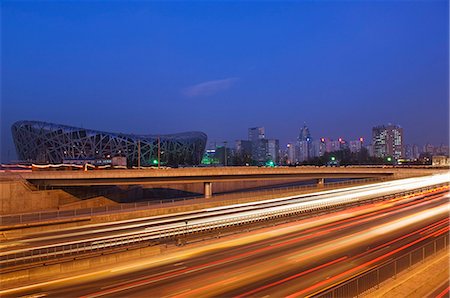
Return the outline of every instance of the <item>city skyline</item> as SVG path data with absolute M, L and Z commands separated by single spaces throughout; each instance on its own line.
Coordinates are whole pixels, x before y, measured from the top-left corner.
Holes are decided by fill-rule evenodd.
M 296 130 L 292 131 L 292 136 L 282 140 L 282 139 L 277 136 L 277 133 L 271 132 L 265 125 L 250 127 L 253 128 L 257 128 L 261 127 L 265 129 L 266 139 L 279 139 L 281 144 L 285 145 L 297 142 L 302 126 L 306 125 L 312 132 L 311 137 L 312 140 L 319 140 L 323 138 L 327 139 L 332 141 L 342 139 L 346 141 L 356 140 L 360 140 L 360 138 L 363 138 L 364 143 L 368 144 L 372 143 L 372 130 L 374 127 L 386 125 L 396 125 L 402 128 L 404 128 L 401 124 L 387 123 L 380 123 L 371 127 L 366 130 L 368 131 L 360 135 L 354 134 L 350 136 L 342 134 L 337 134 L 331 137 L 330 134 L 318 134 L 314 132 L 314 127 L 310 126 L 306 123 L 300 125 Z M 236 141 L 243 140 L 248 140 L 245 137 L 241 139 L 235 138 L 226 139 L 222 138 L 218 138 L 214 140 L 208 138 L 208 144 L 217 143 L 219 146 L 225 142 L 231 144 Z M 403 143 L 406 145 L 417 145 L 421 147 L 424 147 L 429 144 L 434 145 L 442 145 L 440 144 L 448 145 L 448 142 L 437 142 L 435 143 L 424 141 L 416 143 L 408 142 L 407 140 Z M 243 128 L 244 133 L 247 128 Z
M 267 128 L 269 136 L 278 138 L 282 144 L 294 141 L 303 122 L 307 122 L 316 136 L 357 138 L 361 136 L 369 139 L 372 126 L 389 123 L 398 123 L 405 127 L 405 142 L 412 144 L 448 144 L 448 1 L 400 2 L 354 2 L 210 3 L 168 3 L 156 2 L 112 3 L 106 7 L 98 3 L 86 2 L 25 2 L 3 1 L 2 6 L 2 51 L 1 160 L 15 159 L 10 127 L 18 120 L 35 120 L 128 133 L 146 134 L 151 133 L 161 134 L 203 130 L 211 140 L 232 141 L 246 138 L 246 128 L 261 125 Z
M 359 142 L 365 146 L 373 145 L 373 136 L 371 131 L 369 136 L 362 135 L 357 137 L 349 137 L 342 135 L 333 138 L 328 135 L 319 136 L 314 133 L 314 128 L 310 133 L 310 127 L 304 122 L 303 125 L 297 129 L 297 135 L 286 141 L 282 141 L 276 136 L 278 135 L 272 133 L 266 134 L 266 126 L 256 126 L 247 129 L 247 138 L 230 140 L 220 139 L 222 141 L 212 140 L 208 137 L 206 145 L 206 149 L 212 149 L 216 147 L 220 147 L 226 143 L 228 148 L 236 148 L 238 142 L 262 139 L 272 141 L 277 141 L 277 147 L 279 147 L 280 153 L 292 144 L 298 144 L 301 138 L 308 141 L 337 142 L 346 142 L 348 146 L 352 147 L 352 142 Z M 406 146 L 418 146 L 420 152 L 426 152 L 428 147 L 448 146 L 448 144 L 443 142 L 439 143 L 432 143 L 428 142 L 422 143 L 411 143 L 405 142 L 402 138 L 402 150 L 406 150 Z M 11 155 L 16 156 L 17 153 L 15 148 L 13 148 L 12 152 L 8 152 L 6 160 L 1 162 L 20 161 L 20 158 L 10 158 Z M 391 122 L 386 124 L 378 125 L 371 128 L 371 130 L 379 127 L 390 126 L 395 126 L 404 129 L 401 125 L 392 124 Z M 252 136 L 250 132 L 253 130 L 262 135 L 258 136 Z M 47 123 L 50 125 L 54 125 L 71 126 L 69 125 L 60 123 L 56 124 Z M 139 134 L 134 133 L 130 133 L 130 135 L 139 136 Z M 116 132 L 118 131 L 110 133 L 123 134 L 122 132 Z M 311 150 L 310 147 L 307 151 Z M 309 159 L 308 156 L 305 160 Z

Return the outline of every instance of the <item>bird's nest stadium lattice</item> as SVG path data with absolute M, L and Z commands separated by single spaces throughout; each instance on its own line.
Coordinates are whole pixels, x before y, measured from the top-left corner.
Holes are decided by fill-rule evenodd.
M 153 166 L 159 155 L 161 164 L 170 166 L 179 165 L 196 165 L 200 163 L 205 149 L 207 138 L 206 134 L 201 132 L 190 132 L 166 135 L 138 135 L 106 132 L 36 121 L 19 121 L 12 125 L 12 135 L 19 158 L 23 161 L 37 163 L 59 163 L 69 159 L 101 159 L 122 156 L 126 157 L 128 166 L 137 166 L 139 157 L 141 166 Z

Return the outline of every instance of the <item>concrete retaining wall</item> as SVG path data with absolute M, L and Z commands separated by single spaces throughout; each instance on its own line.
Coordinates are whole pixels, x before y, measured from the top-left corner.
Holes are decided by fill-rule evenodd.
M 76 209 L 89 208 L 93 208 L 103 206 L 109 206 L 118 205 L 118 203 L 111 200 L 105 197 L 101 196 L 99 197 L 83 200 L 79 200 L 76 202 L 60 205 L 58 209 L 61 210 L 69 210 Z
M 7 214 L 31 212 L 41 210 L 57 209 L 61 205 L 77 202 L 79 199 L 61 190 L 31 190 L 23 180 L 14 180 L 8 181 L 0 181 L 0 214 Z

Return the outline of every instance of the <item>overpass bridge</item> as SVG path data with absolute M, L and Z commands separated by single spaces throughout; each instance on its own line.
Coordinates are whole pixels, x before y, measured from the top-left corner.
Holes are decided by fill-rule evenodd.
M 371 167 L 286 167 L 269 168 L 247 167 L 221 167 L 219 168 L 183 168 L 173 169 L 169 168 L 153 169 L 113 170 L 67 171 L 37 171 L 20 173 L 21 177 L 39 187 L 93 186 L 130 185 L 143 185 L 203 183 L 205 197 L 210 197 L 212 193 L 212 183 L 219 182 L 277 180 L 291 181 L 298 180 L 316 180 L 319 185 L 324 183 L 324 179 L 352 179 L 375 178 L 400 178 L 427 175 L 438 172 L 440 170 L 432 169 L 391 168 Z

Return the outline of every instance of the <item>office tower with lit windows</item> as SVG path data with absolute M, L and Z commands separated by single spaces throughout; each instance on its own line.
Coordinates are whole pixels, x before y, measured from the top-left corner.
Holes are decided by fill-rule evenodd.
M 235 146 L 236 151 L 236 155 L 240 158 L 244 160 L 245 159 L 246 160 L 251 159 L 252 149 L 252 144 L 250 141 L 246 140 L 237 140 Z
M 265 139 L 265 128 L 263 127 L 254 127 L 248 129 L 248 140 L 251 142 L 255 142 L 262 139 Z
M 251 144 L 251 156 L 254 161 L 258 164 L 262 164 L 266 162 L 267 157 L 268 153 L 268 143 L 266 138 L 265 140 L 265 128 L 263 127 L 254 127 L 248 129 L 248 140 Z
M 296 162 L 295 149 L 295 145 L 291 143 L 288 143 L 287 146 L 286 150 L 287 152 L 287 164 L 295 164 Z
M 373 148 L 374 156 L 383 158 L 386 157 L 391 157 L 395 159 L 400 159 L 403 155 L 402 151 L 403 147 L 403 129 L 397 125 L 384 125 L 373 127 L 372 132 L 372 144 Z
M 268 140 L 266 139 L 258 139 L 256 140 L 251 142 L 252 152 L 252 159 L 259 165 L 265 164 L 267 160 L 268 152 Z
M 311 135 L 308 127 L 307 127 L 305 123 L 304 125 L 300 130 L 299 136 L 297 141 L 296 152 L 297 160 L 300 162 L 307 161 L 312 156 L 311 152 L 312 148 L 312 144 L 311 146 L 312 140 Z
M 312 146 L 311 153 L 311 157 L 320 157 L 324 155 L 326 151 L 326 142 L 324 138 L 320 138 L 322 139 L 315 140 L 311 142 L 311 148 Z
M 357 140 L 355 140 L 349 141 L 349 148 L 352 153 L 360 152 L 363 146 L 363 139 L 362 137 Z
M 331 148 L 329 152 L 333 152 L 341 150 L 341 142 L 338 140 L 330 140 L 330 148 Z
M 275 163 L 276 164 L 278 164 L 280 160 L 279 155 L 279 140 L 277 139 L 268 139 L 267 142 L 267 152 L 268 154 L 267 159 Z

